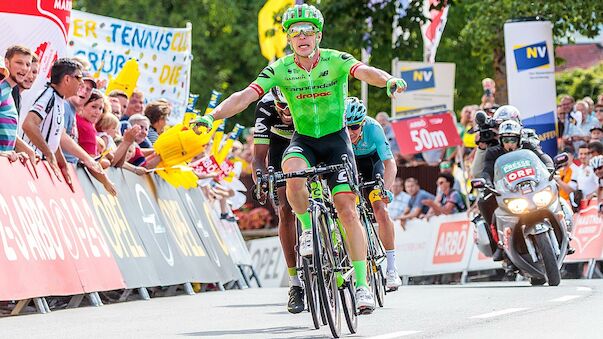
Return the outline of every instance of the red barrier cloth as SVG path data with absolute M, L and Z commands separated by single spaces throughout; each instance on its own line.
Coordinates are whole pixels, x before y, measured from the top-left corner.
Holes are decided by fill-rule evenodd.
M 579 213 L 574 214 L 574 220 L 573 239 L 570 245 L 577 251 L 572 255 L 566 258 L 571 261 L 578 260 L 600 259 L 603 258 L 603 218 L 599 218 L 597 210 L 598 208 L 596 199 L 592 199 Z
M 404 155 L 415 154 L 426 151 L 444 148 L 461 145 L 462 142 L 452 116 L 448 113 L 441 113 L 437 114 L 429 115 L 414 118 L 404 119 L 392 122 L 392 127 L 394 131 L 397 143 L 400 148 L 400 153 Z
M 82 190 L 74 169 L 69 167 L 75 193 L 72 192 L 67 184 L 58 180 L 45 161 L 36 165 L 37 179 L 30 163 L 25 165 L 19 162 L 11 163 L 4 157 L 0 157 L 0 177 L 2 181 L 0 192 L 0 300 L 16 300 L 40 296 L 80 294 L 86 292 L 99 291 L 124 288 L 123 278 L 114 259 Z

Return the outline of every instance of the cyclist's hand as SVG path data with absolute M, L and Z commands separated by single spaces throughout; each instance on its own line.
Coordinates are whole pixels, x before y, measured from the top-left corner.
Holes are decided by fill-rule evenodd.
M 214 119 L 213 115 L 209 114 L 199 117 L 198 117 L 191 121 L 190 124 L 196 134 L 202 134 L 202 132 L 198 129 L 201 127 L 206 129 L 210 129 L 212 126 L 215 119 Z
M 394 199 L 394 196 L 392 192 L 388 190 L 384 190 L 382 197 L 383 201 L 387 204 L 391 203 Z
M 407 86 L 406 82 L 402 79 L 393 77 L 386 82 L 387 95 L 391 98 L 394 94 L 401 93 L 406 90 Z

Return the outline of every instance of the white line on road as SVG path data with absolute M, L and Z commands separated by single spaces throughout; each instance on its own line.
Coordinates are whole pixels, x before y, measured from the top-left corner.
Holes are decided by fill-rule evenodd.
M 580 295 L 566 295 L 564 296 L 550 300 L 548 301 L 551 302 L 563 302 L 575 299 L 580 297 Z
M 575 290 L 580 291 L 585 291 L 589 292 L 592 291 L 592 288 L 588 287 L 580 286 Z
M 498 316 L 517 312 L 522 311 L 528 309 L 526 308 L 508 308 L 510 309 L 505 309 L 501 310 L 474 316 L 470 317 L 470 319 L 481 319 L 490 318 Z
M 420 331 L 400 331 L 398 332 L 394 332 L 377 336 L 366 338 L 369 339 L 391 339 L 416 334 L 422 332 Z

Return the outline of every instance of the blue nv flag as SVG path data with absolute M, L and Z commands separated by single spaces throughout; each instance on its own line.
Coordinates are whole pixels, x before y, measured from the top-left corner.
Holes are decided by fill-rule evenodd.
M 523 71 L 544 66 L 548 67 L 550 63 L 549 58 L 546 42 L 543 41 L 541 42 L 526 46 L 514 48 L 514 54 L 518 71 Z
M 404 71 L 401 72 L 401 78 L 405 80 L 407 84 L 406 92 L 417 90 L 421 90 L 426 89 L 435 88 L 435 76 L 433 67 L 426 67 L 417 69 Z

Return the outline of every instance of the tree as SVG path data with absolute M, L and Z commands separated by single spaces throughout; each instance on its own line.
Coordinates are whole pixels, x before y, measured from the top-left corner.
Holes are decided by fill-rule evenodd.
M 603 93 L 603 62 L 588 69 L 576 69 L 563 72 L 556 75 L 556 81 L 558 94 L 568 94 L 577 99 L 589 96 L 596 100 L 597 96 Z

